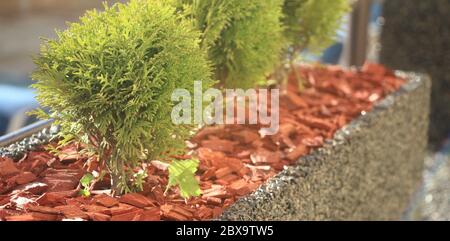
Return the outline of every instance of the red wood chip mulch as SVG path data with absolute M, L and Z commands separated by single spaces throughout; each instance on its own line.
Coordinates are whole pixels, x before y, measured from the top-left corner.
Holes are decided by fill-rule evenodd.
M 370 111 L 374 103 L 400 87 L 405 81 L 395 77 L 393 73 L 381 66 L 367 63 L 360 72 L 345 71 L 335 66 L 323 67 L 304 67 L 299 70 L 308 85 L 300 94 L 295 80 L 290 81 L 288 93 L 280 98 L 280 130 L 277 135 L 261 137 L 256 126 L 233 125 L 208 127 L 200 131 L 191 141 L 191 147 L 201 162 L 197 174 L 203 194 L 186 202 L 180 196 L 177 189 L 170 190 L 165 196 L 164 191 L 167 184 L 167 164 L 156 161 L 149 163 L 147 170 L 148 175 L 143 192 L 129 194 L 116 198 L 108 196 L 108 191 L 100 191 L 110 188 L 108 178 L 95 184 L 92 197 L 87 198 L 79 196 L 77 188 L 80 179 L 85 173 L 98 169 L 99 165 L 95 159 L 89 159 L 78 154 L 80 147 L 70 146 L 63 150 L 63 155 L 55 156 L 45 151 L 29 152 L 18 164 L 7 158 L 0 158 L 0 220 L 17 221 L 48 220 L 92 220 L 96 221 L 149 220 L 206 220 L 219 217 L 223 210 L 240 198 L 254 191 L 267 180 L 282 170 L 287 165 L 292 165 L 301 157 L 322 146 L 326 139 L 331 139 L 337 130 L 341 128 L 363 112 Z

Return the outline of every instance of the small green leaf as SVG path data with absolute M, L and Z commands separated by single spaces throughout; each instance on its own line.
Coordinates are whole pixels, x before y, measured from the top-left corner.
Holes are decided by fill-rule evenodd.
M 81 189 L 80 191 L 80 195 L 82 195 L 84 197 L 89 197 L 91 194 L 89 190 L 87 189 Z
M 170 187 L 178 185 L 180 189 L 180 195 L 184 198 L 188 198 L 194 196 L 199 196 L 201 193 L 200 187 L 198 182 L 195 178 L 195 174 L 197 170 L 199 164 L 199 160 L 193 160 L 172 161 L 169 167 L 169 179 L 167 191 Z
M 85 188 L 89 188 L 90 185 L 95 178 L 91 173 L 88 173 L 86 174 L 82 177 L 80 181 L 81 185 Z

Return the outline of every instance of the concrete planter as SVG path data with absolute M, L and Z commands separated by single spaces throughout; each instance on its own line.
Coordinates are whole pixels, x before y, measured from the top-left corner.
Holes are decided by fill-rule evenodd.
M 408 207 L 409 202 L 421 181 L 427 141 L 428 119 L 431 83 L 429 78 L 423 75 L 407 74 L 408 82 L 404 87 L 381 102 L 369 113 L 357 119 L 336 134 L 334 139 L 322 148 L 301 159 L 296 166 L 287 168 L 251 195 L 238 201 L 223 214 L 221 220 L 399 220 Z
M 389 96 L 374 107 L 373 111 L 355 120 L 336 134 L 334 140 L 328 142 L 324 147 L 301 159 L 296 166 L 289 167 L 273 178 L 251 195 L 241 199 L 224 212 L 221 220 L 391 220 L 400 219 L 407 207 L 411 197 L 421 182 L 427 139 L 428 118 L 431 82 L 427 76 L 412 74 L 405 74 L 399 73 L 409 80 L 401 89 Z M 22 137 L 24 133 L 30 136 L 20 141 L 36 139 L 39 134 L 30 134 L 30 129 L 9 136 L 9 139 Z M 49 123 L 42 123 L 41 128 L 46 127 L 45 138 L 41 138 L 43 143 L 55 134 L 48 128 Z M 0 155 L 12 153 L 11 147 L 0 149 Z M 10 143 L 11 140 L 0 138 L 0 143 Z M 39 126 L 31 129 L 40 131 Z

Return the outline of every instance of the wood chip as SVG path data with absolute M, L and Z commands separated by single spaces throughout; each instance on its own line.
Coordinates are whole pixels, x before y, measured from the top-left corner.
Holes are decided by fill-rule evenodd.
M 31 206 L 31 205 L 25 208 L 29 211 L 42 213 L 46 214 L 50 214 L 59 215 L 63 213 L 59 210 L 54 208 L 42 206 Z
M 79 151 L 75 149 L 76 150 L 67 150 L 62 152 L 58 157 L 60 161 L 61 162 L 65 164 L 69 164 L 75 162 L 83 157 L 80 156 L 80 155 Z
M 162 217 L 167 220 L 178 221 L 186 221 L 190 220 L 193 216 L 192 213 L 189 212 L 174 205 L 166 204 L 168 205 L 162 205 L 161 208 Z
M 99 213 L 93 213 L 87 212 L 87 216 L 88 215 L 90 220 L 95 221 L 109 221 L 111 220 L 111 216 L 105 214 Z
M 251 155 L 251 161 L 256 165 L 261 165 L 266 164 L 279 162 L 280 158 L 280 154 L 277 152 L 273 152 L 263 149 L 259 149 L 258 151 Z
M 212 218 L 213 216 L 213 210 L 210 208 L 203 206 L 201 206 L 198 211 L 197 214 L 198 218 L 201 220 L 207 220 Z
M 5 177 L 17 174 L 20 172 L 16 167 L 14 163 L 11 159 L 7 158 L 0 158 L 0 177 Z
M 144 211 L 140 209 L 136 210 L 134 210 L 130 212 L 123 213 L 115 215 L 112 216 L 111 221 L 139 221 L 135 219 L 139 219 L 141 215 Z
M 324 141 L 323 137 L 319 136 L 312 138 L 306 138 L 302 139 L 302 144 L 308 147 L 319 147 L 323 146 Z
M 247 144 L 251 143 L 256 140 L 257 140 L 260 138 L 259 134 L 253 131 L 252 131 L 245 129 L 233 134 L 239 139 L 240 139 L 243 144 Z
M 154 207 L 155 205 L 155 203 L 151 200 L 143 195 L 136 193 L 128 193 L 130 194 L 126 194 L 120 197 L 119 201 L 122 203 L 128 204 L 139 208 L 150 207 Z
M 213 211 L 213 218 L 218 218 L 222 215 L 223 209 L 219 207 L 215 207 L 212 211 Z
M 56 206 L 59 204 L 65 204 L 65 200 L 66 198 L 74 196 L 75 192 L 71 191 L 65 191 L 63 192 L 47 192 L 45 193 L 36 200 L 36 204 L 37 203 L 42 206 Z
M 211 167 L 213 168 L 208 169 L 201 177 L 201 181 L 202 180 L 206 181 L 209 180 L 214 177 L 216 172 L 217 168 Z
M 93 199 L 97 202 L 96 203 L 105 207 L 110 208 L 118 205 L 119 203 L 120 202 L 116 199 L 107 195 L 100 195 L 96 197 Z
M 58 220 L 58 216 L 57 215 L 34 212 L 33 213 L 23 214 L 24 215 L 11 216 L 4 218 L 8 221 L 54 221 Z
M 73 205 L 67 205 L 63 206 L 56 206 L 55 209 L 63 213 L 64 216 L 69 219 L 73 219 L 80 218 L 84 220 L 88 220 L 89 219 L 89 215 L 88 215 L 84 212 L 78 207 Z
M 110 213 L 109 214 L 113 216 L 121 215 L 122 214 L 132 212 L 138 210 L 136 207 L 131 205 L 120 203 L 119 205 L 114 207 L 110 209 Z
M 161 219 L 161 212 L 159 207 L 153 207 L 155 208 L 151 208 L 144 210 L 144 211 L 140 216 L 139 221 L 160 221 Z
M 20 185 L 30 183 L 36 180 L 37 178 L 34 173 L 28 172 L 24 172 L 16 176 L 15 180 L 18 185 Z
M 298 114 L 297 117 L 298 120 L 302 123 L 313 128 L 323 129 L 324 130 L 328 131 L 333 129 L 334 128 L 333 124 L 328 121 L 318 118 L 310 116 L 306 116 L 302 114 Z
M 287 97 L 288 95 L 289 100 L 294 104 L 295 104 L 297 108 L 308 108 L 308 104 L 300 97 L 296 94 L 292 92 L 288 92 Z
M 232 183 L 229 187 L 232 191 L 234 193 L 237 195 L 242 196 L 247 194 L 250 193 L 250 188 L 249 190 L 248 184 L 245 180 L 241 179 Z
M 107 215 L 111 213 L 110 209 L 102 206 L 94 205 L 82 205 L 82 210 L 86 212 L 97 213 L 105 214 Z
M 222 199 L 214 197 L 206 197 L 206 202 L 208 205 L 212 205 L 217 206 L 221 204 L 222 204 Z
M 205 140 L 201 142 L 201 146 L 209 149 L 214 151 L 230 153 L 234 152 L 234 145 L 237 143 L 227 140 Z
M 44 183 L 36 182 L 32 183 L 27 184 L 16 190 L 19 194 L 21 192 L 26 193 L 30 193 L 36 195 L 40 195 L 44 193 L 44 192 L 48 190 L 48 185 Z
M 240 176 L 232 174 L 228 174 L 228 175 L 221 178 L 221 180 L 228 182 L 226 183 L 231 183 L 235 181 L 240 179 Z
M 226 167 L 218 169 L 215 173 L 216 178 L 218 178 L 219 179 L 232 173 L 232 169 L 228 167 Z
M 230 195 L 227 191 L 223 186 L 217 186 L 210 189 L 206 190 L 203 191 L 203 195 L 201 195 L 205 198 L 211 197 L 222 198 L 226 198 L 230 196 Z
M 286 155 L 286 158 L 292 161 L 296 161 L 302 156 L 307 154 L 308 153 L 308 149 L 305 145 L 299 144 L 298 146 L 293 149 L 295 150 L 293 150 Z

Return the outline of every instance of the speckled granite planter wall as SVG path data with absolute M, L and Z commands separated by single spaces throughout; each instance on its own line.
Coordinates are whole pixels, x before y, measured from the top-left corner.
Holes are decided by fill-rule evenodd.
M 223 214 L 222 220 L 399 220 L 406 209 L 411 198 L 421 182 L 427 139 L 430 87 L 430 79 L 424 76 L 409 75 L 409 81 L 404 87 L 381 102 L 370 113 L 361 117 L 337 133 L 333 141 L 327 143 L 325 147 L 301 159 L 295 167 L 289 167 L 251 195 L 238 201 Z
M 432 95 L 431 120 L 429 133 L 430 137 L 430 146 L 433 150 L 439 147 L 450 132 L 450 17 L 450 0 L 386 0 L 384 6 L 384 12 L 385 22 L 381 39 L 382 49 L 380 57 L 380 61 L 391 68 L 429 73 L 433 80 Z

